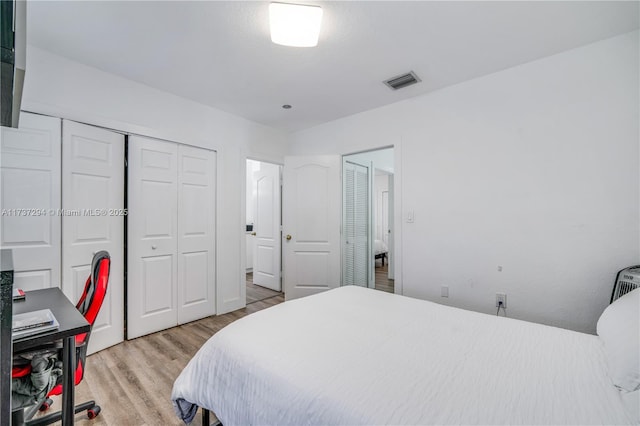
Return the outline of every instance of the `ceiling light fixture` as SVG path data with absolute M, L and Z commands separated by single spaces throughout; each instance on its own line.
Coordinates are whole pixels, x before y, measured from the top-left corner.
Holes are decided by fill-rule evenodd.
M 322 8 L 318 6 L 279 3 L 273 2 L 269 7 L 271 38 L 273 43 L 287 46 L 300 47 L 313 47 L 317 45 L 320 31 L 322 16 Z

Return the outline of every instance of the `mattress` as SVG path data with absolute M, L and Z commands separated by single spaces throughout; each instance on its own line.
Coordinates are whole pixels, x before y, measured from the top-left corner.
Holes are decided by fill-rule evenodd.
M 259 424 L 263 425 L 486 424 L 630 424 L 620 396 L 608 375 L 603 345 L 598 337 L 557 328 L 453 308 L 430 302 L 354 286 L 349 286 L 281 304 L 240 319 L 215 334 L 198 352 L 175 381 L 172 396 L 177 412 L 185 415 L 192 404 L 212 410 L 225 426 Z

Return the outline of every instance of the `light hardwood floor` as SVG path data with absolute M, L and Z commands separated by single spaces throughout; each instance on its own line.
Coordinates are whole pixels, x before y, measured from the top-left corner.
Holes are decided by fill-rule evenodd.
M 88 357 L 84 380 L 76 388 L 76 403 L 94 399 L 102 409 L 100 415 L 92 420 L 87 419 L 86 414 L 78 414 L 75 418 L 76 424 L 88 426 L 111 425 L 179 425 L 183 424 L 174 413 L 170 397 L 173 382 L 195 353 L 207 339 L 228 324 L 251 313 L 256 312 L 284 301 L 284 295 L 280 293 L 262 300 L 249 302 L 245 309 L 222 315 L 210 317 L 122 343 L 97 353 Z M 376 289 L 394 293 L 393 280 L 387 279 L 387 265 L 375 267 L 376 277 Z M 55 397 L 52 410 L 59 410 L 61 405 L 59 397 Z M 200 411 L 192 424 L 197 426 L 201 426 Z M 213 414 L 210 421 L 215 422 Z
M 387 292 L 394 293 L 394 280 L 388 279 L 388 262 L 385 262 L 385 266 L 381 266 L 381 261 L 377 260 L 375 264 L 375 289 Z
M 257 301 L 266 299 L 274 296 L 281 295 L 282 293 L 257 285 L 253 284 L 253 273 L 246 273 L 246 305 L 253 303 Z
M 99 352 L 88 357 L 84 380 L 76 388 L 76 403 L 94 399 L 102 409 L 100 415 L 92 420 L 87 419 L 86 414 L 76 414 L 75 419 L 76 424 L 89 426 L 108 425 L 179 425 L 183 424 L 174 413 L 170 395 L 174 381 L 190 359 L 206 340 L 226 325 L 249 314 L 283 302 L 283 294 L 248 305 L 245 309 L 226 314 L 207 318 L 125 342 Z M 57 396 L 51 410 L 59 410 L 61 405 L 60 400 Z M 200 411 L 192 424 L 201 426 Z M 216 421 L 213 415 L 210 422 Z

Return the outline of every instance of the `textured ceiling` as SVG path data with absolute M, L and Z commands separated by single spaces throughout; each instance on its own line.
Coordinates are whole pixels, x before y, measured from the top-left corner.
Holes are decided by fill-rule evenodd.
M 639 2 L 376 2 L 319 2 L 295 1 L 323 6 L 323 23 L 318 48 L 293 48 L 272 44 L 269 37 L 268 2 L 218 1 L 201 2 L 137 1 L 116 2 L 74 1 L 28 1 L 28 43 L 76 61 L 273 127 L 294 131 L 418 95 L 639 28 Z M 382 84 L 382 80 L 410 70 L 415 71 L 423 82 L 394 92 Z M 289 111 L 281 108 L 284 103 L 294 105 Z

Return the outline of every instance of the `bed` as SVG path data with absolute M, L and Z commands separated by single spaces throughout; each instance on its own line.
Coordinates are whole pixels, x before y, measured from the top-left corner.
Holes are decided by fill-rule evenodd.
M 453 308 L 425 301 L 354 286 L 348 286 L 280 304 L 235 321 L 214 335 L 198 352 L 175 381 L 172 396 L 176 414 L 189 423 L 199 406 L 213 411 L 224 425 L 263 425 L 492 424 L 638 424 L 631 409 L 640 391 L 623 393 L 613 384 L 605 342 L 601 337 L 543 325 Z M 634 324 L 627 324 L 638 339 L 637 308 Z M 637 362 L 637 344 L 630 360 Z M 615 317 L 610 328 L 620 329 Z
M 381 259 L 382 265 L 384 268 L 385 259 L 388 255 L 388 248 L 384 241 L 375 239 L 374 244 L 374 260 Z

